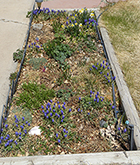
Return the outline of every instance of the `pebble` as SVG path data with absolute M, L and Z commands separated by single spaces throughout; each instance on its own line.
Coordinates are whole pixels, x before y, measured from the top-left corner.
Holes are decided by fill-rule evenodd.
M 89 57 L 85 57 L 86 62 L 89 63 L 90 62 L 90 58 Z
M 64 155 L 65 153 L 63 150 L 60 154 L 60 155 Z
M 100 126 L 102 127 L 107 123 L 103 120 L 100 121 Z
M 34 24 L 32 25 L 33 29 L 34 30 L 41 30 L 43 26 L 43 24 Z
M 68 80 L 65 80 L 64 83 L 67 84 L 69 83 Z

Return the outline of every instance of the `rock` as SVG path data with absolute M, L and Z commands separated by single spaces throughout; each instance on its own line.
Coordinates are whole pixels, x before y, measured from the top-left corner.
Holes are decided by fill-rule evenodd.
M 105 127 L 103 126 L 107 123 L 103 120 L 101 120 L 100 123 L 100 127 Z
M 29 132 L 29 135 L 41 135 L 41 129 L 39 129 L 39 126 L 37 126 L 33 127 Z
M 115 129 L 114 125 L 111 125 L 111 129 L 115 130 L 113 129 Z
M 103 46 L 101 45 L 100 43 L 98 46 L 99 48 Z
M 30 155 L 28 154 L 30 153 L 26 152 L 26 156 Z
M 65 80 L 64 83 L 67 84 L 69 83 L 68 80 Z
M 100 129 L 100 132 L 103 137 L 105 136 L 105 131 L 102 129 Z
M 53 84 L 51 84 L 51 88 L 52 88 L 56 85 Z
M 90 58 L 89 57 L 85 57 L 86 63 L 89 63 L 90 62 Z
M 60 154 L 60 155 L 64 155 L 65 153 L 63 150 Z
M 41 30 L 43 26 L 43 24 L 34 24 L 32 25 L 33 29 L 34 30 Z

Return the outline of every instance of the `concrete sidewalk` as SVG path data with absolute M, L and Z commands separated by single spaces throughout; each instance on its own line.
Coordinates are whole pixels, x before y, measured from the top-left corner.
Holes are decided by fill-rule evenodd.
M 13 52 L 15 52 L 18 48 L 22 48 L 23 43 L 25 39 L 28 28 L 29 20 L 26 16 L 27 12 L 32 9 L 34 1 L 35 0 L 1 0 L 0 3 L 0 117 L 1 115 L 2 107 L 6 102 L 6 98 L 8 93 L 9 85 L 9 79 L 10 73 L 14 72 L 16 68 L 16 63 L 13 62 Z
M 42 2 L 41 8 L 42 8 L 46 7 L 44 8 L 55 9 L 78 9 L 86 7 L 87 8 L 98 8 L 106 6 L 108 3 L 112 3 L 120 1 L 118 0 L 45 0 L 45 2 Z M 126 1 L 124 0 L 119 0 L 122 1 Z
M 101 2 L 101 0 L 70 0 L 72 1 L 64 0 L 49 0 L 44 2 L 43 2 L 41 6 L 41 8 L 45 7 L 46 9 L 46 7 L 50 9 L 77 9 L 86 7 L 87 8 L 97 8 L 105 6 L 105 3 Z

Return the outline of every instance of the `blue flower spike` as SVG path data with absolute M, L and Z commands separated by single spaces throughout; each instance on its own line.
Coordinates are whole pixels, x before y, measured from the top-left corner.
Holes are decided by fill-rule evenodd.
M 112 109 L 115 109 L 115 106 L 112 106 Z
M 119 132 L 120 131 L 120 127 L 118 127 Z
M 126 127 L 124 130 L 124 133 L 128 132 L 127 131 Z

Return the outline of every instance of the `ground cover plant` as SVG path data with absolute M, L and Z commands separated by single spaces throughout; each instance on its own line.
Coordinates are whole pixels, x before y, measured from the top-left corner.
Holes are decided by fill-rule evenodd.
M 9 115 L 5 120 L 1 135 L 0 144 L 0 156 L 22 156 L 33 155 L 85 153 L 115 151 L 127 149 L 128 145 L 126 142 L 122 148 L 120 134 L 126 139 L 129 131 L 126 127 L 128 124 L 124 115 L 121 124 L 115 129 L 116 120 L 114 117 L 114 110 L 115 106 L 112 100 L 112 90 L 111 83 L 115 81 L 115 76 L 110 76 L 110 64 L 106 61 L 102 47 L 99 41 L 97 41 L 97 35 L 95 29 L 96 19 L 93 11 L 89 11 L 85 8 L 71 12 L 50 10 L 46 8 L 42 10 L 35 9 L 32 25 L 39 23 L 43 25 L 41 29 L 35 28 L 31 28 L 27 52 L 20 76 L 16 93 L 15 93 Z M 33 135 L 29 134 L 34 126 L 39 127 L 41 134 Z M 117 109 L 118 107 L 118 100 L 117 89 L 115 86 Z M 30 11 L 27 15 L 30 16 Z

